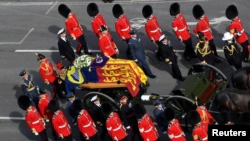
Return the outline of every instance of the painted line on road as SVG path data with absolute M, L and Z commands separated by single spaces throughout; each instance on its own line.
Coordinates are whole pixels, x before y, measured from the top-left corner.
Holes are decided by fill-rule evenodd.
M 46 13 L 45 12 L 46 15 L 49 14 L 50 11 L 55 7 L 58 2 L 59 1 L 55 1 L 52 6 L 48 9 Z
M 25 118 L 23 117 L 0 117 L 0 120 L 25 120 Z
M 21 41 L 17 42 L 0 42 L 0 45 L 9 45 L 14 44 L 18 45 L 23 43 L 25 39 L 29 36 L 34 29 L 35 28 L 31 28 L 28 32 L 22 39 Z
M 20 50 L 15 50 L 16 53 L 38 53 L 41 52 L 39 53 L 43 52 L 41 53 L 48 52 L 59 52 L 59 50 L 27 50 L 24 49 Z M 102 52 L 99 50 L 89 50 L 89 52 Z M 179 53 L 180 52 L 184 52 L 184 50 L 174 50 Z M 223 52 L 223 50 L 222 49 L 218 49 L 217 52 Z M 77 51 L 75 50 L 74 50 L 75 52 Z

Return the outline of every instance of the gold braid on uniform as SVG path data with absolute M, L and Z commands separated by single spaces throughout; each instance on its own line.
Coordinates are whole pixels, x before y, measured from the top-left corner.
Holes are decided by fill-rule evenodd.
M 234 45 L 231 45 L 231 50 L 227 45 L 223 47 L 223 49 L 227 49 L 229 51 L 229 55 L 232 56 L 234 53 L 234 51 L 237 51 Z
M 201 42 L 198 42 L 195 49 L 196 54 L 198 51 L 202 56 L 203 57 L 211 53 L 211 49 L 210 51 L 209 47 L 207 43 L 205 43 L 203 48 L 200 48 L 199 46 Z

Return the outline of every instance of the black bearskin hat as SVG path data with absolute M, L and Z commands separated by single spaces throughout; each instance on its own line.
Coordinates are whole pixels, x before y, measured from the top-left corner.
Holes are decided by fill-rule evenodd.
M 179 3 L 176 2 L 176 3 L 171 4 L 170 9 L 170 14 L 171 16 L 175 16 L 180 13 L 180 7 Z
M 51 100 L 48 106 L 48 110 L 52 113 L 53 113 L 59 110 L 59 105 L 58 101 L 53 99 L 54 100 Z
M 18 100 L 18 104 L 21 109 L 26 110 L 32 105 L 31 100 L 29 99 L 30 98 L 24 95 L 23 95 L 19 97 Z
M 250 113 L 248 112 L 243 112 L 240 117 L 241 124 L 245 125 L 249 125 L 250 123 Z
M 231 117 L 229 112 L 227 111 L 224 111 L 220 112 L 219 116 L 220 114 L 220 124 L 224 124 L 223 125 L 229 122 L 230 120 L 231 122 Z
M 108 103 L 103 103 L 101 107 L 102 109 L 103 114 L 107 117 L 109 116 L 112 111 L 113 113 L 113 110 L 110 104 Z
M 201 121 L 201 119 L 199 113 L 195 110 L 191 110 L 188 114 L 188 121 L 190 124 L 195 125 Z
M 99 13 L 99 9 L 96 3 L 90 3 L 87 7 L 87 12 L 90 17 L 94 17 L 95 16 Z
M 36 52 L 37 60 L 38 61 L 39 61 L 45 58 L 47 58 L 43 55 L 41 54 L 37 54 Z
M 235 5 L 232 5 L 228 6 L 225 13 L 227 18 L 230 20 L 231 20 L 238 16 L 238 11 L 236 6 Z
M 113 7 L 112 11 L 115 18 L 119 18 L 119 15 L 120 17 L 123 13 L 124 15 L 124 12 L 122 6 L 119 4 L 115 4 Z
M 164 112 L 165 116 L 165 117 L 168 122 L 174 119 L 175 117 L 175 111 L 173 109 L 169 108 L 167 108 L 167 110 L 166 108 Z
M 153 10 L 151 6 L 149 5 L 145 5 L 142 10 L 142 13 L 145 19 L 146 18 L 147 19 L 148 18 L 153 14 Z
M 68 18 L 69 13 L 71 13 L 71 11 L 68 7 L 68 6 L 64 4 L 60 4 L 58 8 L 58 12 L 61 13 L 59 14 L 66 18 Z
M 83 108 L 83 103 L 80 99 L 76 99 L 75 101 L 74 99 L 73 105 L 74 109 L 80 112 Z
M 136 103 L 134 106 L 135 113 L 137 118 L 141 118 L 146 114 L 146 110 L 144 106 L 140 103 Z
M 195 5 L 193 8 L 192 12 L 195 19 L 197 19 L 197 20 L 201 18 L 204 14 L 205 13 L 203 9 L 200 5 Z

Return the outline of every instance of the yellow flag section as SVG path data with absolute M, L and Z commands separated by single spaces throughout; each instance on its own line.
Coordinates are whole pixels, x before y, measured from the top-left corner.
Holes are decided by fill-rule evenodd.
M 143 71 L 135 62 L 131 60 L 115 59 L 109 59 L 105 65 L 104 67 L 98 68 L 97 69 L 97 73 L 99 80 L 98 82 L 101 83 L 120 83 L 125 84 L 127 88 L 133 97 L 135 97 L 138 93 L 140 89 L 139 84 L 140 86 L 140 83 L 146 84 L 147 80 L 147 77 Z

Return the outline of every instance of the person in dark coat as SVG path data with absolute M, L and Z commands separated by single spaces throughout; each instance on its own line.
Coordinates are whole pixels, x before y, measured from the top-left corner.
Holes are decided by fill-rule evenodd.
M 74 51 L 71 46 L 69 41 L 67 37 L 65 29 L 64 28 L 58 31 L 59 40 L 58 41 L 58 47 L 60 54 L 60 55 L 62 59 L 66 59 L 72 63 L 73 63 L 74 59 L 75 61 L 75 56 Z
M 146 61 L 144 49 L 141 47 L 140 43 L 140 39 L 137 38 L 137 35 L 135 31 L 133 29 L 130 33 L 131 37 L 129 40 L 128 45 L 129 43 L 129 49 L 131 53 L 132 58 L 135 62 L 141 66 L 146 75 L 151 78 L 155 78 L 157 76 L 153 75 L 153 74 L 150 69 Z
M 233 34 L 229 33 L 231 32 L 226 32 L 225 34 L 224 32 L 224 37 L 221 39 L 226 42 L 225 43 L 225 44 L 223 48 L 224 52 L 224 54 L 229 64 L 233 66 L 237 69 L 242 68 L 241 56 L 240 49 L 236 43 L 235 43 Z
M 163 60 L 167 62 L 167 63 L 171 65 L 172 73 L 173 78 L 180 80 L 178 81 L 183 81 L 185 80 L 182 76 L 181 72 L 178 65 L 176 52 L 175 52 L 173 47 L 171 43 L 168 40 L 165 35 L 162 35 L 160 38 L 160 44 L 159 48 L 160 56 L 161 60 Z
M 165 120 L 164 116 L 165 106 L 163 105 L 162 104 L 159 100 L 155 100 L 153 103 L 153 104 L 155 107 L 155 109 L 153 111 L 154 117 L 156 121 L 158 126 L 160 127 L 161 131 L 165 133 L 166 131 L 167 126 L 168 128 L 168 124 Z

